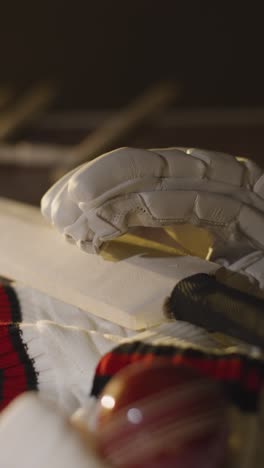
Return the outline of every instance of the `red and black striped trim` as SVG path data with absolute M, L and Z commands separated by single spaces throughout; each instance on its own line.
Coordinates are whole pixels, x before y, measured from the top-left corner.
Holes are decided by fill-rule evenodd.
M 34 366 L 34 362 L 29 356 L 26 344 L 23 341 L 22 331 L 19 326 L 22 316 L 19 302 L 14 289 L 8 285 L 0 288 L 0 411 L 18 395 L 28 390 L 37 390 L 38 384 L 37 373 Z
M 22 321 L 22 316 L 19 302 L 16 294 L 14 289 L 10 286 L 0 286 L 0 323 L 18 323 Z
M 38 384 L 37 372 L 34 367 L 34 361 L 29 356 L 25 345 L 22 338 L 22 332 L 17 324 L 2 325 L 0 327 L 0 411 L 17 396 L 22 393 L 29 390 L 37 390 Z
M 135 362 L 142 361 L 149 362 L 159 359 L 164 360 L 164 363 L 170 363 L 176 366 L 186 366 L 196 370 L 202 374 L 220 382 L 224 387 L 228 395 L 236 405 L 245 410 L 255 411 L 257 407 L 259 394 L 263 386 L 264 378 L 264 362 L 241 354 L 235 353 L 230 354 L 224 353 L 220 355 L 197 349 L 163 345 L 154 346 L 143 342 L 139 341 L 120 345 L 111 352 L 107 353 L 100 361 L 97 367 L 91 394 L 97 397 L 103 389 L 107 382 L 120 370 L 124 367 Z

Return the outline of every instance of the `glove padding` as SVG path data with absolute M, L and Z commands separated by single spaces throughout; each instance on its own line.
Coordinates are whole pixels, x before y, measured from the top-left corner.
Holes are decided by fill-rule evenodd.
M 226 154 L 198 149 L 174 148 L 148 150 L 129 148 L 122 148 L 104 155 L 75 169 L 58 181 L 42 198 L 41 207 L 43 215 L 69 240 L 75 243 L 84 250 L 91 251 L 91 245 L 97 253 L 104 243 L 125 233 L 136 226 L 159 227 L 168 225 L 189 223 L 206 228 L 214 234 L 216 254 L 234 260 L 256 249 L 264 250 L 264 176 L 262 171 L 253 161 L 233 157 Z

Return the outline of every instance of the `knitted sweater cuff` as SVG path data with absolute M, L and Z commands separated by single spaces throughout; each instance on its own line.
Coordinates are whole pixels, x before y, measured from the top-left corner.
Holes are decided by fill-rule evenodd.
M 47 396 L 53 399 L 56 393 L 54 389 L 54 372 L 49 358 L 44 349 L 39 331 L 35 324 L 24 324 L 23 320 L 30 321 L 29 317 L 34 315 L 34 307 L 22 308 L 14 288 L 10 286 L 0 286 L 0 409 L 2 409 L 21 393 L 30 390 L 39 390 L 45 392 Z
M 246 411 L 256 411 L 259 401 L 260 395 L 264 387 L 264 361 L 239 352 L 232 348 L 225 350 L 206 349 L 199 346 L 187 347 L 180 343 L 177 345 L 168 345 L 165 340 L 164 344 L 154 344 L 131 340 L 123 343 L 104 355 L 99 362 L 96 369 L 91 394 L 97 398 L 105 386 L 115 374 L 128 365 L 138 362 L 149 362 L 157 360 L 160 362 L 169 363 L 175 367 L 182 366 L 188 367 L 199 372 L 203 375 L 221 383 L 232 403 Z
M 42 342 L 42 338 L 39 334 L 36 325 L 20 324 L 1 324 L 0 327 L 0 409 L 1 410 L 20 394 L 32 390 L 36 390 L 46 395 L 49 400 L 57 400 L 56 378 L 52 364 L 48 355 L 45 351 Z
M 15 291 L 13 287 L 0 285 L 0 323 L 16 323 L 21 322 L 22 318 L 21 308 L 20 305 L 19 300 Z

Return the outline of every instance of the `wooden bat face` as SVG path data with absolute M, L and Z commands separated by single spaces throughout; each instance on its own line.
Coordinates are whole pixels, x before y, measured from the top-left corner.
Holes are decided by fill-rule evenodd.
M 0 198 L 0 275 L 16 280 L 66 302 L 104 318 L 132 329 L 140 329 L 160 323 L 164 319 L 162 310 L 163 302 L 178 281 L 189 275 L 201 271 L 201 263 L 206 272 L 216 270 L 215 264 L 191 257 L 167 257 L 147 258 L 141 255 L 136 255 L 118 262 L 110 262 L 97 255 L 82 252 L 74 246 L 69 244 L 45 222 L 37 208 Z

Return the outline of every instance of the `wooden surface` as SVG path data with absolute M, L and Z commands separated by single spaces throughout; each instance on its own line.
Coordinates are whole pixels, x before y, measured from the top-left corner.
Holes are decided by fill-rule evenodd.
M 22 204 L 0 199 L 0 275 L 10 279 L 14 279 L 82 309 L 132 329 L 140 329 L 160 323 L 163 319 L 163 312 L 162 308 L 164 300 L 170 293 L 177 281 L 201 269 L 201 260 L 196 260 L 191 257 L 178 257 L 179 250 L 175 250 L 175 256 L 153 255 L 143 256 L 142 242 L 137 254 L 134 250 L 132 258 L 127 241 L 127 258 L 115 261 L 107 261 L 101 256 L 82 252 L 75 246 L 69 244 L 43 219 L 38 209 Z M 204 261 L 205 272 L 215 270 L 215 265 Z M 164 247 L 160 244 L 160 252 L 164 252 Z M 131 242 L 137 243 L 137 239 L 133 238 Z

